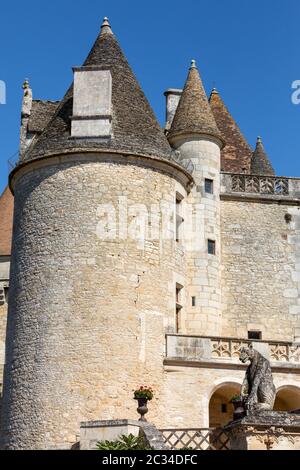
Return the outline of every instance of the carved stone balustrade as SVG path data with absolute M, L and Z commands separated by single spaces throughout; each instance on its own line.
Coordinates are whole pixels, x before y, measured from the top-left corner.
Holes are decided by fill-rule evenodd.
M 300 178 L 292 178 L 277 176 L 266 176 L 241 174 L 221 173 L 221 197 L 232 196 L 246 198 L 246 197 L 280 199 L 287 199 L 296 200 L 300 198 Z
M 213 337 L 199 336 L 177 335 L 168 334 L 166 337 L 166 350 L 165 363 L 207 363 L 208 365 L 217 364 L 221 365 L 226 368 L 242 368 L 246 367 L 239 361 L 240 351 L 243 346 L 252 343 L 255 348 L 271 362 L 272 369 L 291 369 L 300 371 L 300 344 L 296 343 L 271 341 L 251 340 L 239 338 Z

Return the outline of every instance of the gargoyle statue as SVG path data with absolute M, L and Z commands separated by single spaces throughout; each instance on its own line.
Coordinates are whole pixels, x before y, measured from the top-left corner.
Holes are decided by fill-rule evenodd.
M 244 363 L 251 361 L 246 371 L 245 377 L 241 387 L 241 395 L 246 409 L 250 411 L 261 410 L 273 410 L 276 393 L 269 361 L 264 357 L 250 345 L 249 347 L 242 347 L 239 360 Z

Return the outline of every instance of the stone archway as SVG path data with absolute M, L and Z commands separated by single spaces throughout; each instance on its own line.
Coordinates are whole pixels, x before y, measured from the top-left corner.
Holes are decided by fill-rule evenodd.
M 209 427 L 222 427 L 226 424 L 233 419 L 233 406 L 230 402 L 231 398 L 235 395 L 240 394 L 240 384 L 233 382 L 226 382 L 220 384 L 213 392 L 210 399 L 209 404 Z
M 283 386 L 278 389 L 277 392 L 274 406 L 274 410 L 279 411 L 292 411 L 300 408 L 300 388 L 296 386 L 286 385 L 288 386 Z

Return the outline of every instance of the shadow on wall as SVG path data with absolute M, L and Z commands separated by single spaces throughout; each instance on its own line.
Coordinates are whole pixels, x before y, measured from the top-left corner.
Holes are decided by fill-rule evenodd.
M 240 385 L 237 383 L 233 383 L 229 382 L 220 385 L 214 392 L 211 397 L 209 404 L 209 427 L 222 427 L 232 421 L 233 417 L 233 406 L 230 402 L 233 396 L 240 393 Z
M 277 391 L 276 398 L 274 406 L 274 410 L 279 411 L 291 411 L 295 410 L 300 409 L 300 388 L 295 386 L 282 386 Z

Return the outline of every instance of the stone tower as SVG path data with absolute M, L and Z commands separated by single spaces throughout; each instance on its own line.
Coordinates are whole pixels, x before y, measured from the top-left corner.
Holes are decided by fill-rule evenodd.
M 192 167 L 192 173 L 195 183 L 187 203 L 192 206 L 192 212 L 198 214 L 198 222 L 197 235 L 187 251 L 188 277 L 187 282 L 188 300 L 186 308 L 186 326 L 189 332 L 201 331 L 207 334 L 221 334 L 221 295 L 220 276 L 221 265 L 220 258 L 221 254 L 220 243 L 220 167 L 221 161 L 220 152 L 223 142 L 208 101 L 195 61 L 193 59 L 187 78 L 168 136 L 171 146 L 179 152 L 181 161 L 186 165 L 191 161 Z
M 22 160 L 9 177 L 15 200 L 15 206 L 9 304 L 2 422 L 4 439 L 3 447 L 9 449 L 71 448 L 79 432 L 79 421 L 136 416 L 131 390 L 148 379 L 158 391 L 162 384 L 164 341 L 165 331 L 175 331 L 174 300 L 175 296 L 174 273 L 184 276 L 184 263 L 175 257 L 176 242 L 171 235 L 166 241 L 145 235 L 137 239 L 133 236 L 142 218 L 147 228 L 152 222 L 143 215 L 146 209 L 149 214 L 163 203 L 174 205 L 177 189 L 185 195 L 192 178 L 182 165 L 173 158 L 169 144 L 131 70 L 106 19 L 98 37 L 83 66 L 74 68 L 74 81 L 43 132 L 22 156 Z M 217 172 L 218 138 L 212 134 L 211 140 L 197 136 L 194 141 L 201 151 L 205 147 Z

